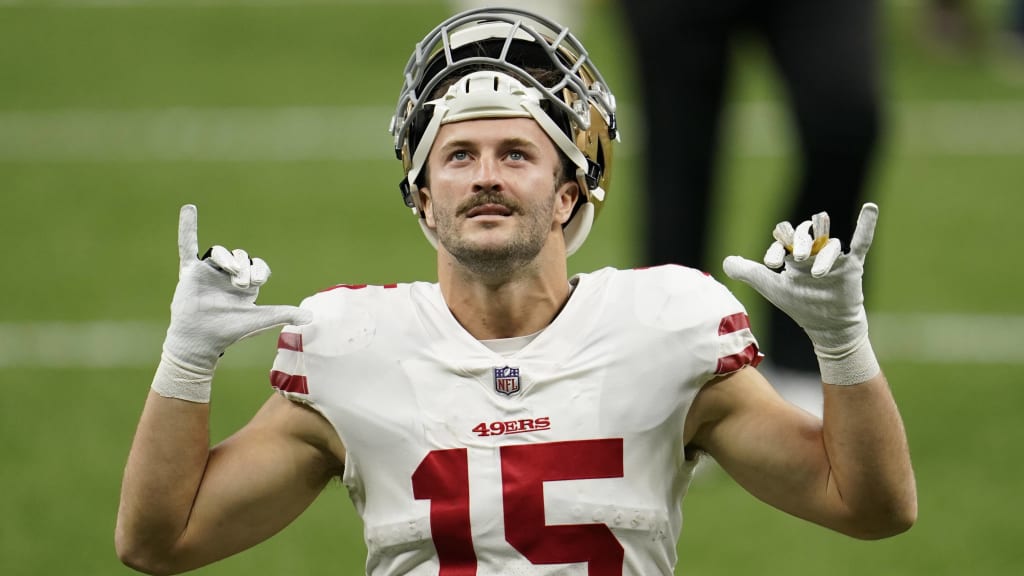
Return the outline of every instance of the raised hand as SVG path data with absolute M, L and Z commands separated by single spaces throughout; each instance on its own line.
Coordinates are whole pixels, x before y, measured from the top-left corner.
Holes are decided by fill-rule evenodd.
M 765 264 L 773 268 L 782 268 L 781 272 L 776 272 L 761 264 L 736 256 L 728 256 L 722 264 L 727 275 L 750 285 L 773 304 L 794 319 L 807 333 L 819 358 L 827 363 L 846 359 L 867 344 L 868 326 L 864 305 L 862 281 L 865 259 L 872 242 L 878 214 L 878 206 L 869 202 L 863 206 L 850 246 L 850 253 L 843 254 L 838 240 L 828 238 L 828 215 L 820 214 L 794 228 L 786 222 L 777 225 L 774 232 L 775 241 L 765 254 Z M 863 378 L 864 372 L 877 371 L 877 363 L 857 367 L 856 374 L 829 375 L 833 379 Z
M 181 207 L 178 231 L 179 279 L 171 304 L 171 320 L 163 347 L 161 370 L 173 366 L 177 385 L 158 388 L 156 379 L 153 386 L 160 394 L 196 401 L 208 401 L 210 380 L 219 358 L 229 346 L 245 337 L 285 324 L 303 325 L 312 321 L 312 312 L 293 306 L 256 306 L 255 301 L 260 287 L 270 277 L 270 268 L 262 259 L 252 258 L 243 250 L 230 251 L 220 246 L 214 246 L 203 259 L 198 258 L 197 209 L 193 204 Z M 192 394 L 189 390 L 197 390 L 199 394 Z

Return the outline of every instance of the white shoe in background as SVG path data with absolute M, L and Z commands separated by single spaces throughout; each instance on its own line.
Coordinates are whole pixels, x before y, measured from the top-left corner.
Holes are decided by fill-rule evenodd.
M 773 386 L 785 400 L 816 416 L 821 418 L 823 413 L 823 401 L 822 382 L 818 373 L 786 368 L 762 362 L 757 369 Z

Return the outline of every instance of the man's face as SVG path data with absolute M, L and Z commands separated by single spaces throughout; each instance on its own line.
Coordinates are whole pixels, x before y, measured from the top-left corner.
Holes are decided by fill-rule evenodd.
M 422 197 L 427 225 L 435 231 L 441 245 L 463 265 L 482 270 L 495 267 L 528 263 L 536 257 L 548 241 L 562 238 L 561 227 L 569 218 L 578 190 L 575 183 L 558 184 L 562 168 L 560 157 L 550 139 L 532 118 L 509 118 L 464 121 L 445 125 L 440 128 L 428 159 L 429 184 L 424 188 Z

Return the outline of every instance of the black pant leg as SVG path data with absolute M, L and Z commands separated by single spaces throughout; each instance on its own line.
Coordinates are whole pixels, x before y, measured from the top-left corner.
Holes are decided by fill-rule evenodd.
M 776 9 L 766 15 L 765 34 L 785 85 L 800 146 L 801 162 L 793 208 L 780 216 L 796 223 L 819 211 L 827 211 L 831 218 L 832 236 L 840 239 L 847 249 L 866 187 L 880 132 L 881 104 L 877 33 L 878 6 L 876 0 L 779 0 Z M 773 309 L 769 333 L 771 356 L 780 366 L 816 371 L 816 362 L 804 332 L 782 312 Z
M 732 6 L 727 2 L 708 0 L 624 0 L 622 4 L 631 33 L 637 63 L 636 74 L 646 128 L 642 178 L 646 195 L 642 232 L 646 264 L 676 263 L 706 269 L 710 200 L 714 186 L 720 117 L 728 72 L 728 44 Z

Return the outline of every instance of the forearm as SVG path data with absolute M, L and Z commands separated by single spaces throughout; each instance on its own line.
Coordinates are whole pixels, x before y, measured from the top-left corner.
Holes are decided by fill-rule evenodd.
M 151 390 L 146 402 L 129 455 L 123 479 L 116 531 L 116 546 L 119 554 L 126 563 L 138 567 L 143 564 L 148 570 L 172 552 L 186 528 L 195 498 L 206 467 L 209 450 L 209 405 L 164 397 Z
M 917 514 L 916 489 L 903 423 L 884 375 L 879 373 L 864 383 L 848 386 L 824 385 L 823 439 L 830 466 L 829 487 L 842 502 L 842 507 L 848 512 L 848 533 L 861 538 L 881 538 L 905 531 L 913 524 Z

